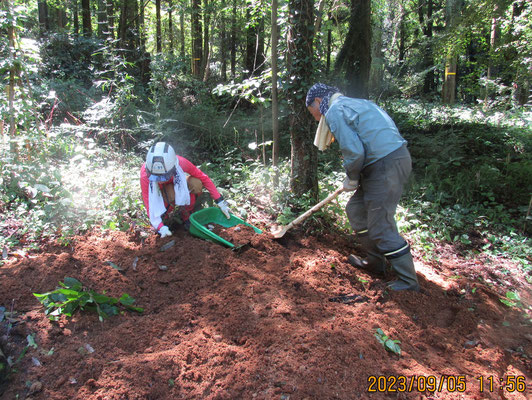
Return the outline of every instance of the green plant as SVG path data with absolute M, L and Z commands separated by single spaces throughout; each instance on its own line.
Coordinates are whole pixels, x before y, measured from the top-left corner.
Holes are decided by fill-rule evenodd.
M 127 310 L 142 313 L 142 308 L 133 306 L 135 300 L 127 294 L 123 294 L 120 298 L 115 298 L 104 295 L 83 287 L 83 284 L 75 278 L 66 277 L 63 282 L 59 282 L 60 288 L 53 291 L 41 294 L 33 293 L 45 308 L 45 314 L 49 316 L 50 320 L 57 321 L 63 315 L 70 317 L 78 309 L 95 309 L 101 322 L 104 318 L 119 314 L 119 307 L 122 306 Z
M 523 303 L 522 305 L 521 299 L 518 293 L 516 292 L 515 292 L 510 291 L 506 292 L 505 298 L 500 298 L 499 300 L 504 304 L 509 307 L 513 307 L 524 308 Z
M 386 350 L 394 353 L 398 355 L 401 355 L 401 349 L 399 345 L 401 342 L 398 340 L 394 340 L 385 335 L 381 328 L 378 328 L 374 334 L 378 341 L 383 345 Z

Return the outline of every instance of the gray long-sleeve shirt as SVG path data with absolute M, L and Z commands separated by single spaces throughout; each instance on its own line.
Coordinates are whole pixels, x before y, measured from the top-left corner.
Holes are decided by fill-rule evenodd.
M 342 96 L 333 102 L 325 115 L 326 121 L 335 138 L 338 142 L 344 159 L 344 166 L 350 179 L 357 180 L 363 168 L 375 162 L 401 147 L 407 142 L 400 134 L 395 124 L 388 114 L 374 103 L 368 100 L 352 98 Z

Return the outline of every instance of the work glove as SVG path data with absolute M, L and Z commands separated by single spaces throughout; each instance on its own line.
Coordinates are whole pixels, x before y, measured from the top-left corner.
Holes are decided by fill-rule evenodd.
M 167 226 L 162 226 L 159 230 L 160 237 L 162 238 L 173 235 L 172 234 L 172 233 Z
M 343 182 L 343 187 L 344 191 L 353 191 L 357 189 L 359 185 L 358 182 L 358 180 L 351 180 L 347 175 Z
M 227 219 L 230 219 L 230 212 L 228 203 L 223 199 L 217 203 L 217 205 L 225 216 L 226 216 Z

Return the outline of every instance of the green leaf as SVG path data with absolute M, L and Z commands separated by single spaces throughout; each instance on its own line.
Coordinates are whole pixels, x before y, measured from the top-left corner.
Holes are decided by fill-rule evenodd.
M 79 291 L 82 289 L 82 285 L 81 282 L 74 278 L 69 277 L 65 277 L 64 282 L 65 287 L 66 287 L 73 290 Z

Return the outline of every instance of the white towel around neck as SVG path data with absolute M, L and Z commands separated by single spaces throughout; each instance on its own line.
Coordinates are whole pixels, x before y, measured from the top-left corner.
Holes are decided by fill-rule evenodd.
M 321 116 L 314 140 L 314 144 L 320 151 L 324 151 L 330 146 L 334 139 L 334 138 L 327 123 L 324 115 Z M 337 92 L 330 97 L 329 104 L 329 108 L 335 100 L 343 94 Z
M 190 204 L 190 192 L 189 192 L 185 174 L 182 168 L 177 163 L 176 168 L 176 172 L 174 176 L 175 206 L 182 206 Z M 149 216 L 150 220 L 156 220 L 167 211 L 164 205 L 164 200 L 161 191 L 157 182 L 150 181 L 149 196 Z

